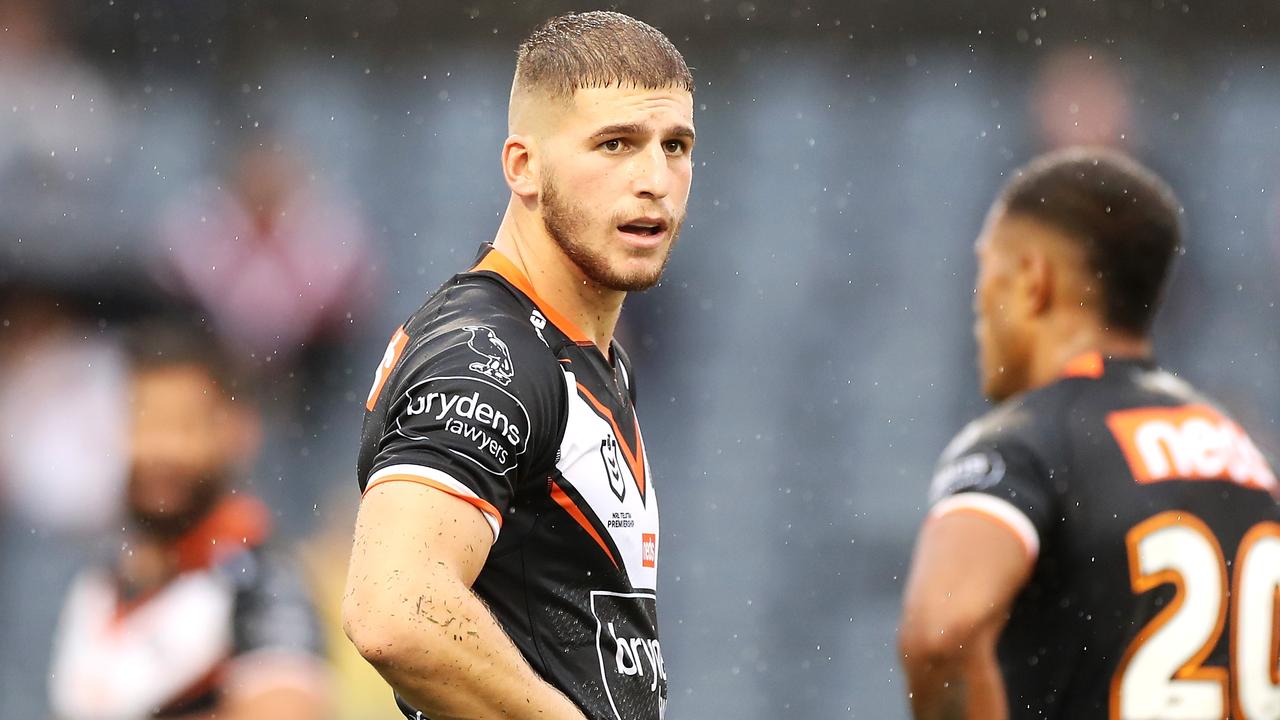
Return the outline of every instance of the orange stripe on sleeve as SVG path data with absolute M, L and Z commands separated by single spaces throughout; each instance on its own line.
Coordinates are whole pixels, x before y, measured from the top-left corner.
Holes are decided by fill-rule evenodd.
M 494 520 L 501 527 L 503 519 L 501 514 L 495 506 L 481 498 L 466 495 L 442 483 L 428 478 L 406 474 L 390 474 L 378 478 L 369 483 L 365 489 L 362 497 L 375 487 L 390 482 L 412 482 L 439 490 L 470 504 Z
M 383 388 L 406 346 L 409 338 L 402 326 L 395 331 L 385 351 L 384 356 L 376 371 L 374 382 L 367 399 L 366 409 L 371 412 L 374 408 Z
M 1029 559 L 1034 560 L 1039 556 L 1040 542 L 1038 531 L 1028 517 L 1007 501 L 990 495 L 971 492 L 967 492 L 951 496 L 938 502 L 929 513 L 928 519 L 932 520 L 959 512 L 973 513 L 1000 526 L 1012 534 L 1023 545 Z

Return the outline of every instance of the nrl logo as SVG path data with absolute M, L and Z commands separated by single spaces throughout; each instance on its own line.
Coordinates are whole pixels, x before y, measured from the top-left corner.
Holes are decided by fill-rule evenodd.
M 514 377 L 514 373 L 508 347 L 505 342 L 498 338 L 492 329 L 482 326 L 465 326 L 463 329 L 468 331 L 471 335 L 467 343 L 470 349 L 484 358 L 485 362 L 475 362 L 469 365 L 469 369 L 491 378 L 504 386 L 508 385 Z
M 601 443 L 600 451 L 605 467 L 611 489 L 620 502 L 625 500 L 626 486 L 621 471 L 621 461 L 619 456 L 617 440 L 610 433 Z

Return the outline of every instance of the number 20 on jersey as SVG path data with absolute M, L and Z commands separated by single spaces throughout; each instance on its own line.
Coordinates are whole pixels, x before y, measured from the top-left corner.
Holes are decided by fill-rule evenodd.
M 1217 539 L 1204 522 L 1188 512 L 1170 511 L 1153 516 L 1132 528 L 1126 537 L 1132 590 L 1139 595 L 1169 582 L 1177 588 L 1173 600 L 1139 632 L 1125 653 L 1112 680 L 1110 707 L 1111 720 L 1212 720 L 1231 716 L 1239 720 L 1274 720 L 1280 716 L 1280 638 L 1277 634 L 1277 615 L 1280 610 L 1280 523 L 1262 522 L 1250 529 L 1241 541 L 1229 579 L 1225 557 Z M 1219 641 L 1224 628 L 1230 632 L 1230 669 L 1203 665 Z M 1230 605 L 1230 628 L 1226 628 Z

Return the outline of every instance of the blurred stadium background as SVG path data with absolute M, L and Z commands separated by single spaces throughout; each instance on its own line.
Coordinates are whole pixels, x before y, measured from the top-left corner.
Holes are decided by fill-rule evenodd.
M 1231 5 L 1163 0 L 1038 3 L 968 0 L 953 3 L 694 0 L 613 5 L 663 28 L 695 67 L 698 144 L 690 218 L 665 283 L 628 301 L 622 332 L 641 373 L 641 413 L 663 502 L 662 627 L 674 718 L 905 718 L 907 709 L 893 645 L 898 600 L 934 457 L 951 434 L 979 410 L 971 334 L 972 241 L 1004 174 L 1038 151 L 1078 141 L 1116 144 L 1164 173 L 1183 198 L 1190 241 L 1157 332 L 1162 360 L 1229 405 L 1274 455 L 1280 438 L 1280 5 L 1259 1 Z M 544 17 L 581 7 L 560 2 L 0 0 L 0 612 L 0 716 L 43 718 L 50 637 L 65 583 L 85 557 L 117 548 L 123 370 L 115 342 L 131 320 L 183 303 L 198 308 L 257 368 L 268 443 L 248 486 L 272 504 L 283 537 L 299 547 L 323 606 L 336 613 L 355 505 L 354 455 L 364 396 L 389 332 L 493 234 L 507 195 L 497 164 L 515 44 Z M 341 718 L 389 718 L 395 713 L 384 687 L 343 671 Z M 354 667 L 334 626 L 335 663 Z

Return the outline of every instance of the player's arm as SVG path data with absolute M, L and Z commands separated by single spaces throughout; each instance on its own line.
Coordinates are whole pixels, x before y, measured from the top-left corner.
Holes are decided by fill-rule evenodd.
M 389 482 L 370 487 L 359 511 L 343 609 L 344 629 L 364 658 L 374 666 L 405 701 L 435 720 L 501 718 L 516 720 L 576 720 L 585 716 L 561 693 L 534 672 L 483 603 L 470 589 L 484 562 L 494 537 L 490 525 L 475 507 L 447 493 L 413 482 Z
M 911 693 L 912 708 L 917 720 L 998 720 L 1008 714 L 994 648 L 1013 600 L 1027 581 L 1034 562 L 1023 539 L 984 513 L 956 511 L 929 517 L 921 531 L 906 592 L 899 641 Z
M 318 720 L 329 717 L 332 704 L 330 669 L 325 659 L 323 637 L 310 590 L 290 555 L 269 553 L 246 554 L 228 561 L 222 572 L 238 583 L 233 616 L 233 654 L 225 668 L 221 699 L 216 710 L 208 715 L 196 715 L 202 720 L 256 720 L 261 717 L 276 720 Z
M 259 720 L 266 717 L 275 720 L 319 720 L 329 717 L 329 699 L 321 687 L 311 688 L 289 683 L 278 685 L 259 687 L 248 693 L 230 691 L 224 697 L 217 710 L 206 714 L 184 715 L 184 720 Z

